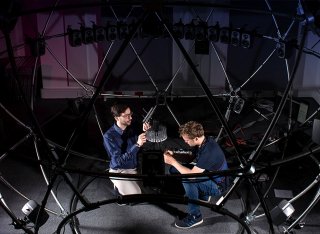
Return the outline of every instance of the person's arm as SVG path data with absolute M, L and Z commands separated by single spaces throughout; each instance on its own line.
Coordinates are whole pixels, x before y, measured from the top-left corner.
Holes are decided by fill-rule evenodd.
M 185 174 L 200 173 L 204 172 L 204 169 L 200 168 L 196 166 L 195 166 L 191 169 L 188 168 L 179 163 L 173 156 L 172 158 L 173 152 L 171 151 L 166 151 L 164 154 L 164 161 L 165 163 L 170 165 L 176 168 L 181 174 Z
M 144 146 L 143 145 L 146 141 L 146 135 L 147 134 L 143 133 L 139 135 L 137 141 L 137 143 L 136 143 L 138 147 Z
M 119 144 L 115 138 L 111 136 L 107 135 L 105 135 L 104 138 L 104 145 L 111 159 L 111 160 L 115 160 L 115 163 L 117 163 L 117 165 L 121 165 L 136 155 L 139 150 L 139 147 L 136 145 L 135 144 L 130 147 L 125 153 L 121 153 L 121 150 Z

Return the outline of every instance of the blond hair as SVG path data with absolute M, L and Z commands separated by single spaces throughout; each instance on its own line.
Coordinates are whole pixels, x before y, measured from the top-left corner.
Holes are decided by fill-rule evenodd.
M 179 132 L 180 136 L 185 135 L 187 135 L 190 139 L 194 139 L 194 138 L 203 136 L 204 135 L 204 131 L 203 126 L 199 123 L 195 121 L 190 121 L 184 124 L 179 127 Z

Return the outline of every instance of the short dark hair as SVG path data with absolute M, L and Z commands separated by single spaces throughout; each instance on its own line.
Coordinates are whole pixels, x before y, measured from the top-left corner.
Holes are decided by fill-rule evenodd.
M 131 108 L 126 104 L 121 103 L 117 103 L 112 106 L 111 107 L 111 113 L 113 116 L 114 117 L 118 117 L 123 113 L 129 108 Z
M 203 126 L 199 123 L 194 121 L 190 121 L 184 124 L 179 127 L 179 132 L 180 136 L 185 135 L 186 135 L 191 139 L 193 139 L 197 137 L 200 137 L 204 135 L 204 131 Z

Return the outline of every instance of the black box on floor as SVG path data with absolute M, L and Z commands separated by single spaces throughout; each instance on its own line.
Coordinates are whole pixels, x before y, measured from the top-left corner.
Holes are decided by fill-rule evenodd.
M 144 175 L 148 175 L 148 177 L 143 180 L 143 182 L 144 186 L 161 186 L 161 181 L 153 176 L 158 175 L 164 175 L 165 171 L 165 165 L 162 151 L 154 150 L 150 150 L 148 151 L 144 151 L 142 154 L 142 174 Z

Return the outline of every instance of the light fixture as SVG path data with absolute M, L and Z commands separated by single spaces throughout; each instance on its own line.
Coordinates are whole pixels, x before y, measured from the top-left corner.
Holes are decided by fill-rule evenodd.
M 33 223 L 39 227 L 45 224 L 49 217 L 48 213 L 44 210 L 43 209 L 40 215 L 40 207 L 38 203 L 33 200 L 30 200 L 23 206 L 22 211 L 26 216 L 27 220 Z
M 76 47 L 81 45 L 82 44 L 82 40 L 81 31 L 76 29 L 72 29 L 69 25 L 67 30 L 68 34 L 69 43 L 72 47 Z

